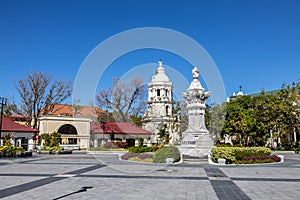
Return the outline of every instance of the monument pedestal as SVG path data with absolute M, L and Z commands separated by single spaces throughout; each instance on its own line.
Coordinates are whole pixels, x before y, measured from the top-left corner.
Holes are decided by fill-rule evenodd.
M 191 158 L 196 158 L 200 159 L 207 158 L 213 146 L 212 136 L 206 128 L 205 123 L 205 110 L 206 106 L 205 103 L 207 99 L 210 95 L 210 93 L 205 91 L 198 79 L 199 75 L 199 70 L 195 67 L 192 72 L 193 80 L 190 85 L 186 92 L 182 93 L 182 96 L 185 98 L 188 117 L 188 125 L 187 129 L 184 133 L 184 136 L 181 142 L 181 146 L 179 148 L 183 158 L 183 160 L 185 156 Z
M 189 134 L 183 138 L 181 142 L 181 147 L 180 145 L 179 149 L 182 155 L 182 157 L 198 158 L 200 159 L 207 158 L 213 146 L 213 142 L 210 134 L 204 134 L 197 137 L 195 137 Z

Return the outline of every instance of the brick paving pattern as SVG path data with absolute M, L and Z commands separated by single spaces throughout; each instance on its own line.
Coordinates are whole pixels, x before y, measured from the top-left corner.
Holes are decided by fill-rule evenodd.
M 83 154 L 59 155 L 35 155 L 31 158 L 23 159 L 0 159 L 0 198 L 7 199 L 53 199 L 141 199 L 145 200 L 150 199 L 242 199 L 297 199 L 300 195 L 300 190 L 298 190 L 300 179 L 300 158 L 299 154 L 286 154 L 284 163 L 276 164 L 229 166 L 218 166 L 206 164 L 184 164 L 170 165 L 146 163 L 136 163 L 125 161 L 120 161 L 117 154 L 112 154 L 106 153 L 93 155 Z

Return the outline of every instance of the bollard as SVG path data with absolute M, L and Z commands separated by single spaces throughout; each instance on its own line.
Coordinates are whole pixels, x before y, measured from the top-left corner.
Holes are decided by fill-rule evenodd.
M 227 164 L 226 163 L 226 159 L 220 158 L 218 160 L 218 164 L 223 165 Z
M 172 158 L 166 158 L 166 164 L 173 164 L 174 163 L 174 159 Z

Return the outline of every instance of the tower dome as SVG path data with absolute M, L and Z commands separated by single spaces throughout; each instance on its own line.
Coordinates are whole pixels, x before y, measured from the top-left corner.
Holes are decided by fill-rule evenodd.
M 242 90 L 242 86 L 238 87 L 240 88 L 238 94 L 237 92 L 237 96 L 244 96 L 244 94 Z
M 152 76 L 152 82 L 168 82 L 169 80 L 168 76 L 165 73 L 162 63 L 161 59 L 158 63 L 159 63 L 159 65 L 154 76 Z

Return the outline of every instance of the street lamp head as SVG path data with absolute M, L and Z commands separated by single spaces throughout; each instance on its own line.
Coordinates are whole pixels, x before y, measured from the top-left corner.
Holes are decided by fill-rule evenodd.
M 1 97 L 1 103 L 2 105 L 6 105 L 7 101 L 7 98 L 3 97 Z

